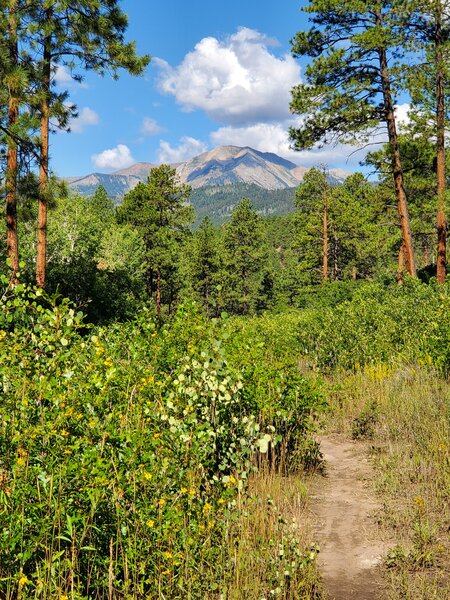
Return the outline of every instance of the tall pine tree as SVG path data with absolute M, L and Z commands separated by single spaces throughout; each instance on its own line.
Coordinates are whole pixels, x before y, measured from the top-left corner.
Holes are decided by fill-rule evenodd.
M 303 116 L 304 120 L 300 128 L 292 128 L 290 134 L 296 148 L 303 149 L 325 141 L 353 142 L 368 138 L 373 130 L 381 123 L 386 126 L 391 152 L 391 163 L 407 269 L 411 276 L 416 276 L 411 230 L 405 191 L 394 109 L 396 100 L 393 74 L 398 68 L 398 57 L 402 54 L 403 33 L 398 24 L 394 2 L 382 0 L 311 0 L 305 11 L 311 14 L 312 29 L 297 33 L 292 43 L 293 56 L 310 56 L 313 60 L 305 70 L 305 82 L 293 88 L 291 110 Z

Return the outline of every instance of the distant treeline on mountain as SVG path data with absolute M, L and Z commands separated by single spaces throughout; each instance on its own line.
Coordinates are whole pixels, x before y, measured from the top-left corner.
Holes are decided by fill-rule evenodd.
M 194 227 L 198 226 L 204 217 L 208 216 L 216 226 L 229 220 L 233 210 L 244 197 L 248 198 L 256 212 L 261 216 L 284 215 L 294 211 L 294 205 L 295 187 L 273 190 L 264 189 L 255 184 L 238 183 L 233 185 L 217 186 L 207 186 L 192 190 L 190 201 L 195 211 L 197 218 Z

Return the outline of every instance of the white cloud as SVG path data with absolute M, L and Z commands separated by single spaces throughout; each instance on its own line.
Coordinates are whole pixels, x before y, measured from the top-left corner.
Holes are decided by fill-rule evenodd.
M 157 152 L 157 158 L 160 163 L 175 163 L 182 162 L 191 158 L 208 150 L 207 144 L 197 139 L 186 136 L 181 138 L 179 145 L 176 147 L 172 147 L 169 142 L 161 140 L 159 148 Z
M 99 154 L 95 154 L 91 156 L 91 159 L 96 168 L 108 171 L 125 168 L 133 164 L 135 160 L 132 156 L 130 149 L 125 144 L 119 144 L 114 148 L 105 150 Z
M 81 133 L 86 126 L 90 126 L 97 125 L 100 121 L 99 115 L 92 109 L 88 107 L 84 107 L 79 113 L 78 116 L 70 120 L 70 130 L 75 133 Z
M 142 126 L 140 131 L 145 135 L 151 136 L 156 135 L 164 130 L 155 120 L 149 117 L 144 117 Z
M 204 38 L 195 46 L 194 50 L 186 55 L 180 65 L 174 68 L 161 59 L 154 59 L 154 63 L 160 68 L 159 88 L 162 92 L 174 95 L 179 104 L 186 110 L 201 109 L 217 122 L 229 125 L 246 125 L 263 121 L 273 121 L 287 118 L 289 114 L 290 89 L 300 81 L 300 68 L 294 58 L 287 54 L 280 58 L 271 53 L 268 48 L 276 43 L 257 31 L 247 28 L 240 28 L 236 33 L 221 41 L 213 37 Z
M 411 120 L 409 116 L 409 112 L 411 108 L 410 103 L 405 103 L 400 105 L 396 105 L 395 110 L 395 114 L 397 121 L 397 125 L 399 129 L 403 129 L 410 124 Z
M 63 65 L 54 65 L 54 72 L 53 79 L 55 83 L 63 87 L 71 87 L 88 88 L 87 84 L 75 80 L 67 67 Z

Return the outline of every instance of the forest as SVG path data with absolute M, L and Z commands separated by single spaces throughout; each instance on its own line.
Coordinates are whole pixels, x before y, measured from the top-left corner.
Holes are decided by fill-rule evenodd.
M 1 179 L 6 225 L 0 235 L 0 598 L 7 600 L 169 599 L 220 600 L 385 598 L 391 600 L 444 600 L 450 594 L 450 541 L 448 535 L 450 480 L 450 298 L 447 278 L 447 156 L 450 8 L 441 0 L 430 3 L 312 0 L 304 7 L 311 28 L 292 34 L 292 56 L 309 59 L 302 82 L 292 89 L 291 113 L 302 116 L 302 126 L 288 131 L 296 150 L 334 143 L 368 145 L 383 131 L 382 142 L 369 151 L 360 170 L 338 185 L 330 181 L 326 164 L 311 168 L 296 190 L 279 191 L 280 215 L 260 215 L 265 192 L 252 185 L 199 192 L 179 180 L 175 168 L 161 163 L 117 205 L 101 186 L 89 198 L 72 192 L 52 173 L 49 146 L 51 129 L 68 127 L 75 108 L 52 80 L 57 64 L 67 67 L 76 81 L 88 70 L 103 76 L 142 75 L 151 58 L 126 39 L 128 19 L 117 0 L 5 0 L 0 3 L 0 127 Z M 321 446 L 324 439 L 349 440 L 361 462 L 372 465 L 366 487 L 378 502 L 371 524 L 387 544 L 376 566 L 364 572 L 360 583 L 343 573 L 340 582 L 330 581 L 320 555 L 326 556 L 315 508 L 331 468 Z M 395 108 L 406 96 L 410 106 L 408 123 L 398 124 Z M 190 199 L 202 194 L 202 214 L 195 214 Z M 377 596 L 365 587 L 373 580 Z

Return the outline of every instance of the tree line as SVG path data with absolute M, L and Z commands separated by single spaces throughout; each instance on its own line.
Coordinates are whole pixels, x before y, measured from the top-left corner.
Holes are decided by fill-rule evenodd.
M 165 164 L 151 170 L 148 180 L 131 190 L 118 207 L 100 186 L 92 197 L 59 194 L 50 205 L 46 291 L 69 297 L 95 321 L 132 318 L 143 306 L 149 306 L 159 315 L 172 314 L 180 302 L 193 301 L 211 318 L 226 313 L 240 315 L 304 306 L 318 290 L 323 297 L 332 292 L 337 281 L 352 286 L 363 280 L 395 281 L 397 274 L 397 255 L 401 239 L 389 169 L 379 183 L 370 182 L 360 172 L 349 176 L 342 185 L 331 185 L 323 168 L 314 168 L 309 171 L 295 193 L 293 213 L 274 217 L 262 217 L 253 206 L 251 198 L 243 198 L 233 209 L 227 222 L 216 227 L 206 216 L 197 228 L 192 227 L 195 216 L 189 201 L 191 188 L 179 181 L 175 170 Z M 414 252 L 417 256 L 418 276 L 427 279 L 431 276 L 436 257 L 434 249 L 437 235 L 431 219 L 434 211 L 434 194 L 431 144 L 425 147 L 412 138 L 400 138 L 403 153 L 410 155 L 405 183 L 410 200 Z M 25 265 L 21 276 L 26 282 L 33 279 L 34 236 L 37 208 L 33 200 L 25 199 L 19 205 L 21 250 Z M 389 150 L 388 146 L 368 158 L 376 168 L 383 169 Z

